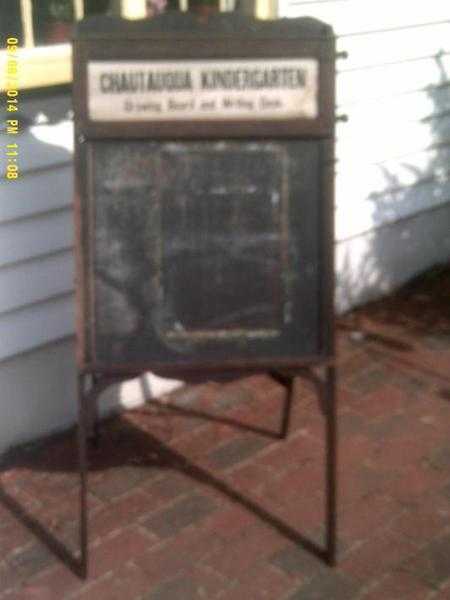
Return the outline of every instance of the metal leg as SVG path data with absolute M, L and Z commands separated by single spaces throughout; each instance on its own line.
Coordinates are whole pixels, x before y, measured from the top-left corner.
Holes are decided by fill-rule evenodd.
M 78 436 L 79 458 L 80 488 L 80 561 L 81 575 L 85 580 L 88 575 L 88 524 L 87 491 L 88 460 L 87 453 L 88 417 L 88 413 L 86 403 L 85 374 L 78 374 L 78 387 L 77 391 L 78 399 Z
M 291 414 L 293 394 L 294 392 L 294 379 L 295 378 L 291 377 L 286 385 L 286 394 L 284 407 L 281 428 L 280 434 L 280 438 L 283 439 L 287 438 L 289 431 Z
M 294 375 L 286 375 L 277 371 L 273 371 L 270 373 L 273 378 L 285 388 L 286 394 L 284 402 L 280 432 L 278 437 L 281 439 L 287 438 L 289 431 L 294 385 Z
M 89 426 L 88 441 L 94 448 L 98 448 L 100 441 L 100 432 L 98 408 L 98 400 L 101 389 L 99 389 L 99 377 L 95 374 L 91 374 L 91 385 L 90 389 L 88 410 L 89 418 Z
M 327 561 L 330 566 L 336 566 L 337 546 L 337 517 L 336 513 L 337 495 L 337 424 L 335 384 L 335 366 L 327 366 L 325 369 L 325 379 L 323 387 L 324 395 L 324 404 L 326 407 L 326 513 L 326 531 Z

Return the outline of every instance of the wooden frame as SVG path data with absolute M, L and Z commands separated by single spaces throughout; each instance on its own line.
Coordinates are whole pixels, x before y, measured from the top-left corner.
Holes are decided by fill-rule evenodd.
M 334 108 L 335 48 L 332 30 L 322 23 L 300 21 L 273 26 L 233 16 L 229 22 L 222 16 L 210 30 L 191 17 L 177 25 L 191 25 L 194 31 L 164 30 L 165 16 L 162 20 L 164 33 L 158 30 L 158 22 L 127 27 L 126 40 L 120 30 L 119 23 L 105 22 L 104 31 L 79 30 L 74 52 L 74 71 L 78 76 L 74 84 L 75 142 L 75 228 L 77 267 L 77 347 L 81 494 L 80 533 L 82 574 L 88 576 L 87 458 L 89 437 L 98 442 L 97 400 L 100 393 L 106 386 L 151 370 L 163 376 L 199 381 L 225 374 L 235 378 L 250 373 L 269 372 L 282 382 L 291 395 L 293 378 L 306 372 L 317 380 L 326 420 L 325 434 L 326 444 L 325 468 L 326 474 L 326 548 L 319 553 L 332 566 L 336 561 L 336 403 L 335 399 L 334 282 Z M 90 353 L 89 339 L 94 317 L 90 312 L 91 281 L 89 264 L 90 244 L 93 234 L 87 199 L 92 187 L 89 178 L 89 145 L 97 140 L 144 139 L 160 140 L 187 139 L 201 140 L 246 138 L 254 141 L 270 139 L 303 139 L 320 145 L 320 175 L 317 182 L 320 192 L 319 213 L 315 240 L 319 249 L 317 266 L 319 287 L 317 297 L 319 317 L 315 330 L 318 340 L 318 352 L 279 356 L 275 358 L 229 358 L 206 362 L 192 360 L 177 365 L 152 359 L 142 364 L 100 364 Z M 313 57 L 319 59 L 319 114 L 315 119 L 291 121 L 199 122 L 193 127 L 190 121 L 154 123 L 148 121 L 107 123 L 90 121 L 87 111 L 87 66 L 88 60 L 155 59 L 168 57 L 172 60 L 187 58 L 231 58 Z M 289 427 L 290 398 L 287 412 L 284 416 L 281 436 L 286 437 Z M 303 24 L 309 34 L 301 37 L 298 30 Z M 321 377 L 312 372 L 318 366 L 323 372 Z
M 35 46 L 33 23 L 33 9 L 32 0 L 20 0 L 20 10 L 23 33 L 23 47 L 17 48 L 16 57 L 19 66 L 18 71 L 18 89 L 22 90 L 71 83 L 71 47 L 70 43 L 57 44 L 48 46 Z M 7 59 L 6 51 L 0 50 L 0 91 L 6 90 L 3 75 L 6 71 L 5 67 Z M 83 0 L 73 0 L 74 13 L 76 20 L 83 19 L 84 13 Z M 10 36 L 15 36 L 18 32 L 10 32 Z
M 141 36 L 136 32 L 134 45 L 116 38 L 113 53 L 106 42 L 114 38 L 104 33 L 75 43 L 73 60 L 79 76 L 74 83 L 74 102 L 78 116 L 77 127 L 79 133 L 90 139 L 106 139 L 115 137 L 165 139 L 176 138 L 198 139 L 223 136 L 227 138 L 276 137 L 304 137 L 321 138 L 328 135 L 333 126 L 334 106 L 330 87 L 334 71 L 334 44 L 332 39 L 325 43 L 317 39 L 302 41 L 286 38 L 277 40 L 268 47 L 268 42 L 262 37 L 243 35 L 239 44 L 230 45 L 230 38 L 226 35 L 197 40 L 199 36 L 184 34 Z M 285 121 L 266 121 L 262 124 L 260 120 L 232 121 L 177 121 L 176 132 L 172 122 L 94 122 L 89 119 L 87 104 L 87 65 L 90 60 L 139 59 L 161 60 L 170 56 L 172 60 L 211 58 L 229 59 L 264 58 L 269 54 L 273 58 L 316 58 L 319 62 L 319 116 L 315 119 L 300 119 Z M 240 36 L 234 35 L 235 41 Z

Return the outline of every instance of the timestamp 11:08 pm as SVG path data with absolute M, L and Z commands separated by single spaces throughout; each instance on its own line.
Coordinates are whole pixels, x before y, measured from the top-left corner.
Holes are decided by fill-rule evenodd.
M 6 144 L 6 155 L 7 159 L 6 172 L 6 179 L 18 179 L 18 171 L 19 171 L 17 163 L 18 151 L 18 144 L 16 143 Z

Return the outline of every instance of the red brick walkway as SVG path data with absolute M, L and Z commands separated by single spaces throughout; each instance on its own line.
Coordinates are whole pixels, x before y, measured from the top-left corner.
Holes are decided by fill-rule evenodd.
M 8 457 L 0 488 L 0 600 L 62 600 L 66 598 L 122 600 L 234 599 L 337 600 L 356 598 L 368 600 L 412 600 L 450 597 L 450 329 L 445 317 L 419 327 L 425 313 L 405 314 L 398 302 L 390 320 L 387 302 L 359 311 L 356 324 L 366 332 L 363 340 L 351 338 L 354 316 L 341 320 L 339 338 L 339 567 L 333 570 L 293 542 L 294 532 L 315 544 L 323 544 L 323 418 L 309 382 L 297 380 L 291 435 L 285 442 L 269 436 L 279 429 L 284 390 L 267 376 L 259 375 L 226 385 L 210 384 L 180 390 L 160 405 L 152 404 L 105 423 L 101 448 L 91 451 L 90 499 L 91 521 L 91 574 L 86 583 L 74 575 L 60 545 L 73 550 L 78 546 L 76 525 L 78 490 L 74 433 L 70 433 L 18 451 Z M 290 526 L 281 532 L 280 522 Z

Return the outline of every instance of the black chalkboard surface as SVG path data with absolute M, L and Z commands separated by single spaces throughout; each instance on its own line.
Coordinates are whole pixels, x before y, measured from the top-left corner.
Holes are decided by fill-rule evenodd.
M 138 141 L 95 141 L 89 143 L 89 188 L 87 214 L 91 215 L 93 236 L 89 265 L 92 287 L 90 311 L 94 322 L 90 343 L 92 358 L 102 364 L 165 362 L 217 361 L 228 358 L 283 357 L 319 352 L 318 327 L 318 242 L 320 141 L 266 141 L 262 143 L 235 141 L 170 142 Z

